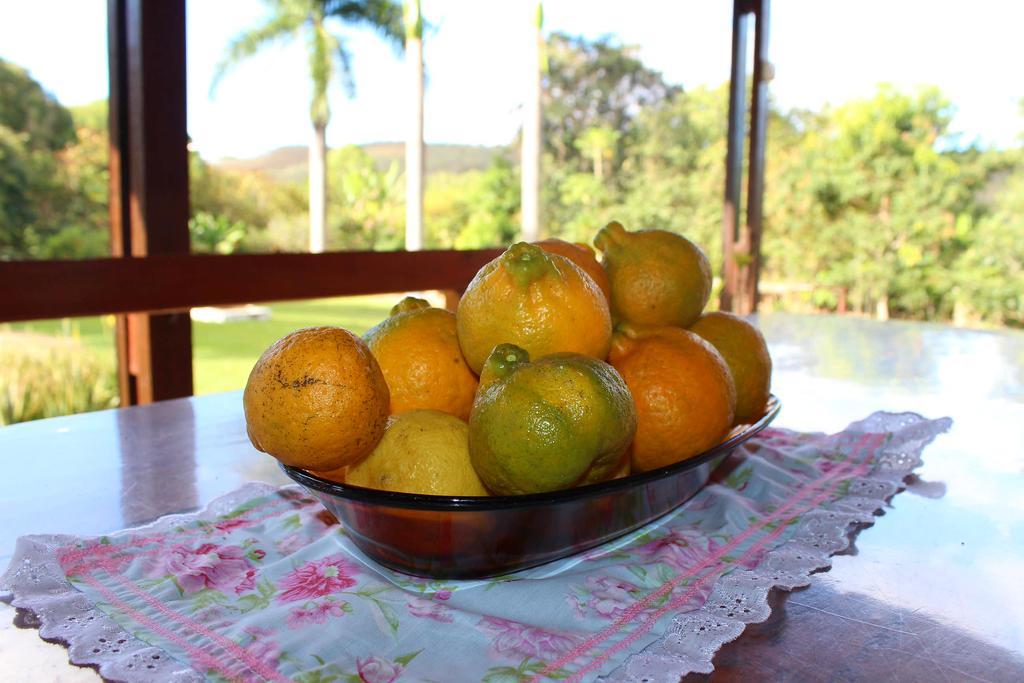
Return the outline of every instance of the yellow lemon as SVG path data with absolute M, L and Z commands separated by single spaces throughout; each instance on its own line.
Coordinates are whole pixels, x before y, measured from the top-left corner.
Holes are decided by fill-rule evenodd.
M 375 449 L 365 460 L 347 470 L 344 481 L 355 486 L 408 493 L 453 496 L 487 496 L 487 492 L 471 463 L 468 450 L 468 428 L 466 422 L 449 414 L 435 410 L 413 410 L 390 416 L 383 436 Z

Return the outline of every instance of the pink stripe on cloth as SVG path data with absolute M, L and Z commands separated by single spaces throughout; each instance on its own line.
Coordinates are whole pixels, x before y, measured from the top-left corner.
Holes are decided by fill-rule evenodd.
M 237 678 L 238 674 L 222 664 L 218 658 L 200 647 L 194 645 L 185 639 L 131 606 L 93 576 L 85 576 L 80 579 L 96 590 L 113 606 L 120 610 L 142 626 L 176 644 L 188 653 L 193 661 L 201 663 L 210 670 L 218 671 L 230 680 Z
M 882 434 L 863 434 L 853 445 L 854 453 L 835 469 L 803 485 L 779 508 L 750 527 L 686 572 L 677 576 L 626 609 L 620 617 L 606 628 L 586 640 L 549 665 L 530 680 L 538 681 L 579 658 L 613 636 L 642 613 L 652 602 L 671 592 L 684 580 L 698 573 L 774 521 L 779 521 L 787 515 L 790 509 L 799 505 L 801 500 L 821 485 L 837 480 L 823 492 L 814 497 L 813 502 L 802 509 L 796 516 L 802 515 L 828 497 L 847 475 L 854 476 L 862 469 L 866 468 L 866 461 L 870 455 L 870 449 L 882 439 Z M 780 525 L 740 557 L 745 559 L 752 549 L 757 549 L 771 538 L 776 537 L 784 531 L 786 525 Z M 851 459 L 863 455 L 862 460 L 855 462 Z M 736 564 L 737 559 L 723 565 Z
M 862 462 L 855 466 L 849 474 L 837 479 L 805 505 L 796 513 L 751 545 L 740 557 L 729 562 L 718 562 L 696 581 L 690 587 L 685 593 L 671 600 L 665 605 L 646 617 L 627 637 L 616 643 L 573 674 L 567 681 L 580 681 L 581 677 L 599 666 L 616 653 L 634 642 L 653 627 L 661 617 L 668 612 L 679 608 L 686 604 L 709 579 L 718 578 L 725 569 L 732 565 L 737 565 L 752 557 L 766 545 L 780 536 L 790 522 L 816 507 L 822 502 L 830 497 L 838 486 L 851 477 L 866 473 L 866 465 Z M 691 571 L 691 575 L 697 572 Z
M 272 680 L 281 683 L 290 683 L 291 679 L 281 674 L 274 668 L 267 666 L 265 662 L 253 657 L 247 650 L 233 641 L 207 628 L 203 625 L 173 610 L 150 594 L 140 588 L 133 582 L 118 574 L 111 575 L 122 587 L 131 592 L 167 618 L 205 637 L 244 664 L 250 670 L 260 675 L 266 680 Z

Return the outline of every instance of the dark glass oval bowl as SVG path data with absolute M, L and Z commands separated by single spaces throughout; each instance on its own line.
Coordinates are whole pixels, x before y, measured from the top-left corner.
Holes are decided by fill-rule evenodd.
M 753 424 L 737 426 L 723 442 L 694 458 L 655 470 L 605 482 L 546 493 L 516 496 L 458 497 L 411 494 L 368 489 L 329 481 L 298 468 L 280 465 L 286 474 L 316 497 L 343 524 L 352 540 L 364 553 L 381 564 L 406 573 L 427 577 L 460 579 L 488 577 L 535 566 L 592 548 L 644 525 L 678 507 L 705 485 L 712 471 L 732 450 L 765 428 L 779 414 L 780 402 L 772 395 L 764 415 Z

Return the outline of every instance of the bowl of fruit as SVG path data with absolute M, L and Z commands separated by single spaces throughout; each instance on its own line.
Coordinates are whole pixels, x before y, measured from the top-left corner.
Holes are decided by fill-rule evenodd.
M 408 296 L 396 305 L 389 317 L 360 337 L 335 326 L 297 330 L 268 349 L 253 367 L 244 394 L 245 421 L 254 446 L 278 459 L 284 472 L 322 502 L 365 554 L 385 566 L 411 574 L 440 578 L 470 578 L 500 575 L 582 552 L 639 528 L 678 507 L 705 485 L 715 467 L 732 451 L 767 426 L 781 407 L 770 391 L 771 360 L 762 334 L 747 320 L 724 312 L 704 312 L 711 290 L 710 266 L 704 253 L 685 237 L 663 230 L 626 231 L 615 222 L 600 231 L 595 239 L 602 261 L 588 247 L 554 240 L 514 244 L 475 275 L 453 313 Z

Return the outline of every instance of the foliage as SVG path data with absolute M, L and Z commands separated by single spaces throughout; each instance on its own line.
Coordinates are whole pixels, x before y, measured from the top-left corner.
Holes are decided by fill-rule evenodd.
M 994 213 L 985 216 L 975 224 L 965 219 L 956 226 L 958 237 L 967 238 L 969 244 L 957 260 L 954 275 L 956 303 L 961 304 L 961 314 L 1003 324 L 1024 326 L 1024 163 L 1007 180 L 996 198 Z
M 224 57 L 216 68 L 212 86 L 216 85 L 231 66 L 255 54 L 272 43 L 302 37 L 308 52 L 309 77 L 312 83 L 310 119 L 314 129 L 316 158 L 322 172 L 327 165 L 326 130 L 331 115 L 328 96 L 328 86 L 337 75 L 350 98 L 354 93 L 351 64 L 352 58 L 344 36 L 333 29 L 333 20 L 349 25 L 361 25 L 371 28 L 397 49 L 403 49 L 405 39 L 401 5 L 391 0 L 264 0 L 271 12 L 265 22 L 236 36 L 228 46 Z M 326 200 L 322 192 L 313 192 L 321 182 L 326 188 L 328 175 L 314 172 L 311 164 L 309 179 L 311 187 L 309 194 L 310 244 L 315 250 L 323 247 L 326 240 Z M 343 231 L 344 238 L 355 237 L 348 231 Z
M 74 337 L 61 337 L 8 331 L 0 333 L 0 425 L 80 412 L 115 407 L 118 403 L 116 381 L 112 363 L 103 361 L 96 352 L 84 347 Z
M 635 118 L 641 110 L 659 104 L 679 89 L 665 82 L 660 73 L 648 68 L 638 59 L 638 48 L 619 45 L 607 37 L 592 41 L 555 32 L 547 40 L 547 72 L 543 79 L 543 107 L 542 136 L 546 152 L 560 165 L 574 166 L 574 170 L 583 171 L 583 158 L 577 141 L 589 129 L 608 129 L 618 133 L 613 158 L 620 158 Z
M 960 149 L 950 123 L 954 105 L 936 88 L 904 90 L 882 84 L 872 95 L 818 111 L 769 109 L 762 280 L 787 293 L 770 305 L 982 324 L 1024 325 L 1024 150 Z M 605 39 L 592 41 L 555 33 L 548 39 L 542 210 L 545 235 L 586 242 L 611 219 L 633 228 L 664 228 L 684 234 L 705 248 L 716 271 L 720 268 L 728 87 L 680 89 L 640 62 L 636 49 Z M 20 69 L 0 60 L 0 259 L 85 257 L 106 253 L 106 111 L 103 102 L 66 111 Z M 308 196 L 303 186 L 256 172 L 213 167 L 194 154 L 190 157 L 193 243 L 197 252 L 305 250 Z M 424 196 L 427 248 L 478 248 L 505 245 L 519 238 L 520 183 L 514 148 L 496 152 L 485 170 L 457 150 L 445 147 L 445 170 L 429 173 Z M 348 147 L 330 152 L 328 246 L 334 249 L 400 249 L 405 228 L 401 145 L 389 145 L 385 164 L 362 148 Z M 390 15 L 384 1 L 355 3 L 382 13 L 401 32 L 401 13 Z M 273 7 L 290 11 L 315 0 L 274 0 Z M 327 14 L 340 12 L 352 3 L 324 1 Z
M 241 221 L 230 221 L 227 217 L 206 212 L 197 212 L 189 219 L 189 227 L 192 249 L 199 253 L 222 254 L 230 254 L 234 252 L 248 231 L 247 226 Z
M 461 200 L 462 212 L 466 217 L 464 225 L 453 243 L 456 248 L 467 249 L 502 246 L 515 242 L 519 234 L 520 188 L 519 175 L 504 155 L 494 155 L 491 164 L 480 176 L 479 184 Z
M 29 149 L 53 152 L 64 148 L 75 141 L 75 131 L 71 114 L 50 95 L 21 67 L 0 58 L 0 127 L 24 135 L 24 143 Z
M 81 121 L 48 95 L 19 67 L 0 60 L 0 259 L 24 259 L 85 258 L 105 255 L 108 251 L 108 233 L 106 229 L 107 159 L 104 104 L 100 117 L 98 105 L 84 111 Z
M 393 163 L 385 170 L 378 170 L 372 157 L 356 145 L 330 151 L 328 158 L 329 174 L 336 179 L 329 190 L 329 204 L 335 208 L 330 221 L 328 231 L 329 246 L 334 249 L 361 250 L 392 250 L 400 248 L 404 240 L 404 189 L 401 184 L 397 164 Z

